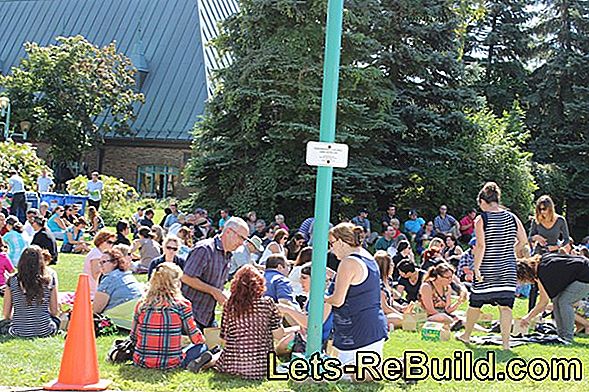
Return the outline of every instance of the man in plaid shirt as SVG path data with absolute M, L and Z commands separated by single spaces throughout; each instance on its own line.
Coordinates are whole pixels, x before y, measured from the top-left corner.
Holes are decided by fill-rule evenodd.
M 248 240 L 249 228 L 247 224 L 242 218 L 233 217 L 225 222 L 222 233 L 212 238 L 199 241 L 191 251 L 185 263 L 182 279 L 182 291 L 185 297 L 191 301 L 194 316 L 199 327 L 203 329 L 214 325 L 214 311 L 216 303 L 224 305 L 228 298 L 223 292 L 223 287 L 227 280 L 231 257 L 231 253 Z

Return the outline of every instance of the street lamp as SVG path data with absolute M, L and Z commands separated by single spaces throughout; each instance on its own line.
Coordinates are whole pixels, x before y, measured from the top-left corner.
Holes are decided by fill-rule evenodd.
M 8 97 L 2 96 L 0 98 L 0 120 L 4 117 L 4 121 L 0 121 L 0 122 L 0 126 L 4 126 L 3 134 L 6 141 L 9 136 L 10 119 L 11 107 L 10 100 Z

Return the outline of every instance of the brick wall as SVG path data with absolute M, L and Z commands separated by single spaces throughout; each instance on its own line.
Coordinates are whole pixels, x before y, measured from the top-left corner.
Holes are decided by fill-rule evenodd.
M 190 153 L 190 146 L 184 149 L 160 147 L 107 146 L 102 146 L 102 172 L 108 175 L 123 178 L 126 182 L 135 187 L 137 186 L 137 182 L 138 166 L 151 165 L 172 166 L 178 168 L 181 172 L 185 165 L 185 153 Z M 181 175 L 176 186 L 176 197 L 187 197 L 191 190 L 181 186 Z M 86 160 L 91 170 L 97 170 L 96 163 L 96 152 L 91 156 L 89 155 Z
M 182 171 L 186 163 L 185 159 L 191 151 L 189 143 L 187 143 L 185 149 L 183 146 L 178 148 L 166 146 L 159 147 L 127 146 L 112 145 L 106 144 L 86 154 L 84 160 L 88 165 L 89 172 L 98 170 L 107 175 L 121 178 L 133 187 L 137 186 L 138 166 L 149 165 L 172 166 Z M 180 175 L 176 188 L 176 196 L 182 198 L 187 197 L 192 190 L 181 186 L 182 179 Z M 49 145 L 42 143 L 36 143 L 38 154 L 43 159 L 48 159 L 48 151 Z M 100 169 L 99 157 L 102 155 L 102 169 Z

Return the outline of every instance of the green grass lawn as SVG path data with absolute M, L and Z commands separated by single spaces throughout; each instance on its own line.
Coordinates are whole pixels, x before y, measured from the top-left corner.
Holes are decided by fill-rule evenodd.
M 411 387 L 397 382 L 383 382 L 357 385 L 344 382 L 329 384 L 312 385 L 287 382 L 249 382 L 208 371 L 200 374 L 193 374 L 182 370 L 168 372 L 140 369 L 130 365 L 113 365 L 105 362 L 105 356 L 115 336 L 97 338 L 97 342 L 101 377 L 113 380 L 112 389 L 150 391 L 179 390 L 183 391 L 214 390 L 241 390 L 245 391 L 270 390 L 274 391 L 297 390 L 346 391 L 354 389 L 363 391 L 407 389 L 413 391 L 478 390 L 499 390 L 504 391 L 527 390 L 554 390 L 585 391 L 589 389 L 586 369 L 583 369 L 584 379 L 580 382 L 556 382 L 550 381 L 536 382 L 529 380 L 518 382 L 464 382 L 438 382 L 431 380 L 421 381 Z M 0 338 L 0 385 L 28 387 L 38 386 L 57 377 L 64 343 L 64 337 L 29 340 Z M 402 357 L 404 350 L 423 350 L 431 357 L 452 357 L 454 350 L 464 350 L 465 346 L 453 339 L 448 342 L 423 342 L 417 333 L 394 331 L 385 346 L 385 357 Z M 551 346 L 529 345 L 518 347 L 508 353 L 495 349 L 500 363 L 498 369 L 503 371 L 505 361 L 513 357 L 528 359 L 539 356 L 549 359 L 553 357 L 580 358 L 585 367 L 589 366 L 589 338 L 578 338 L 573 346 Z M 60 255 L 60 260 L 56 268 L 60 278 L 60 290 L 65 291 L 74 291 L 77 281 L 77 275 L 82 269 L 83 257 L 71 255 Z M 526 306 L 523 301 L 518 301 L 516 308 L 516 315 L 523 316 Z M 473 347 L 475 358 L 485 357 L 487 349 Z

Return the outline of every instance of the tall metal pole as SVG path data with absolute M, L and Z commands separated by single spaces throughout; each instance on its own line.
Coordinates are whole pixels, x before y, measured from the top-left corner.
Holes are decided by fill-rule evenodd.
M 310 357 L 314 352 L 321 352 L 326 267 L 328 235 L 332 189 L 332 180 L 333 168 L 320 166 L 317 172 L 315 210 L 315 221 L 313 227 L 313 247 L 307 345 L 306 356 Z M 334 142 L 335 138 L 338 90 L 343 9 L 343 0 L 328 0 L 326 39 L 320 132 L 320 142 Z

